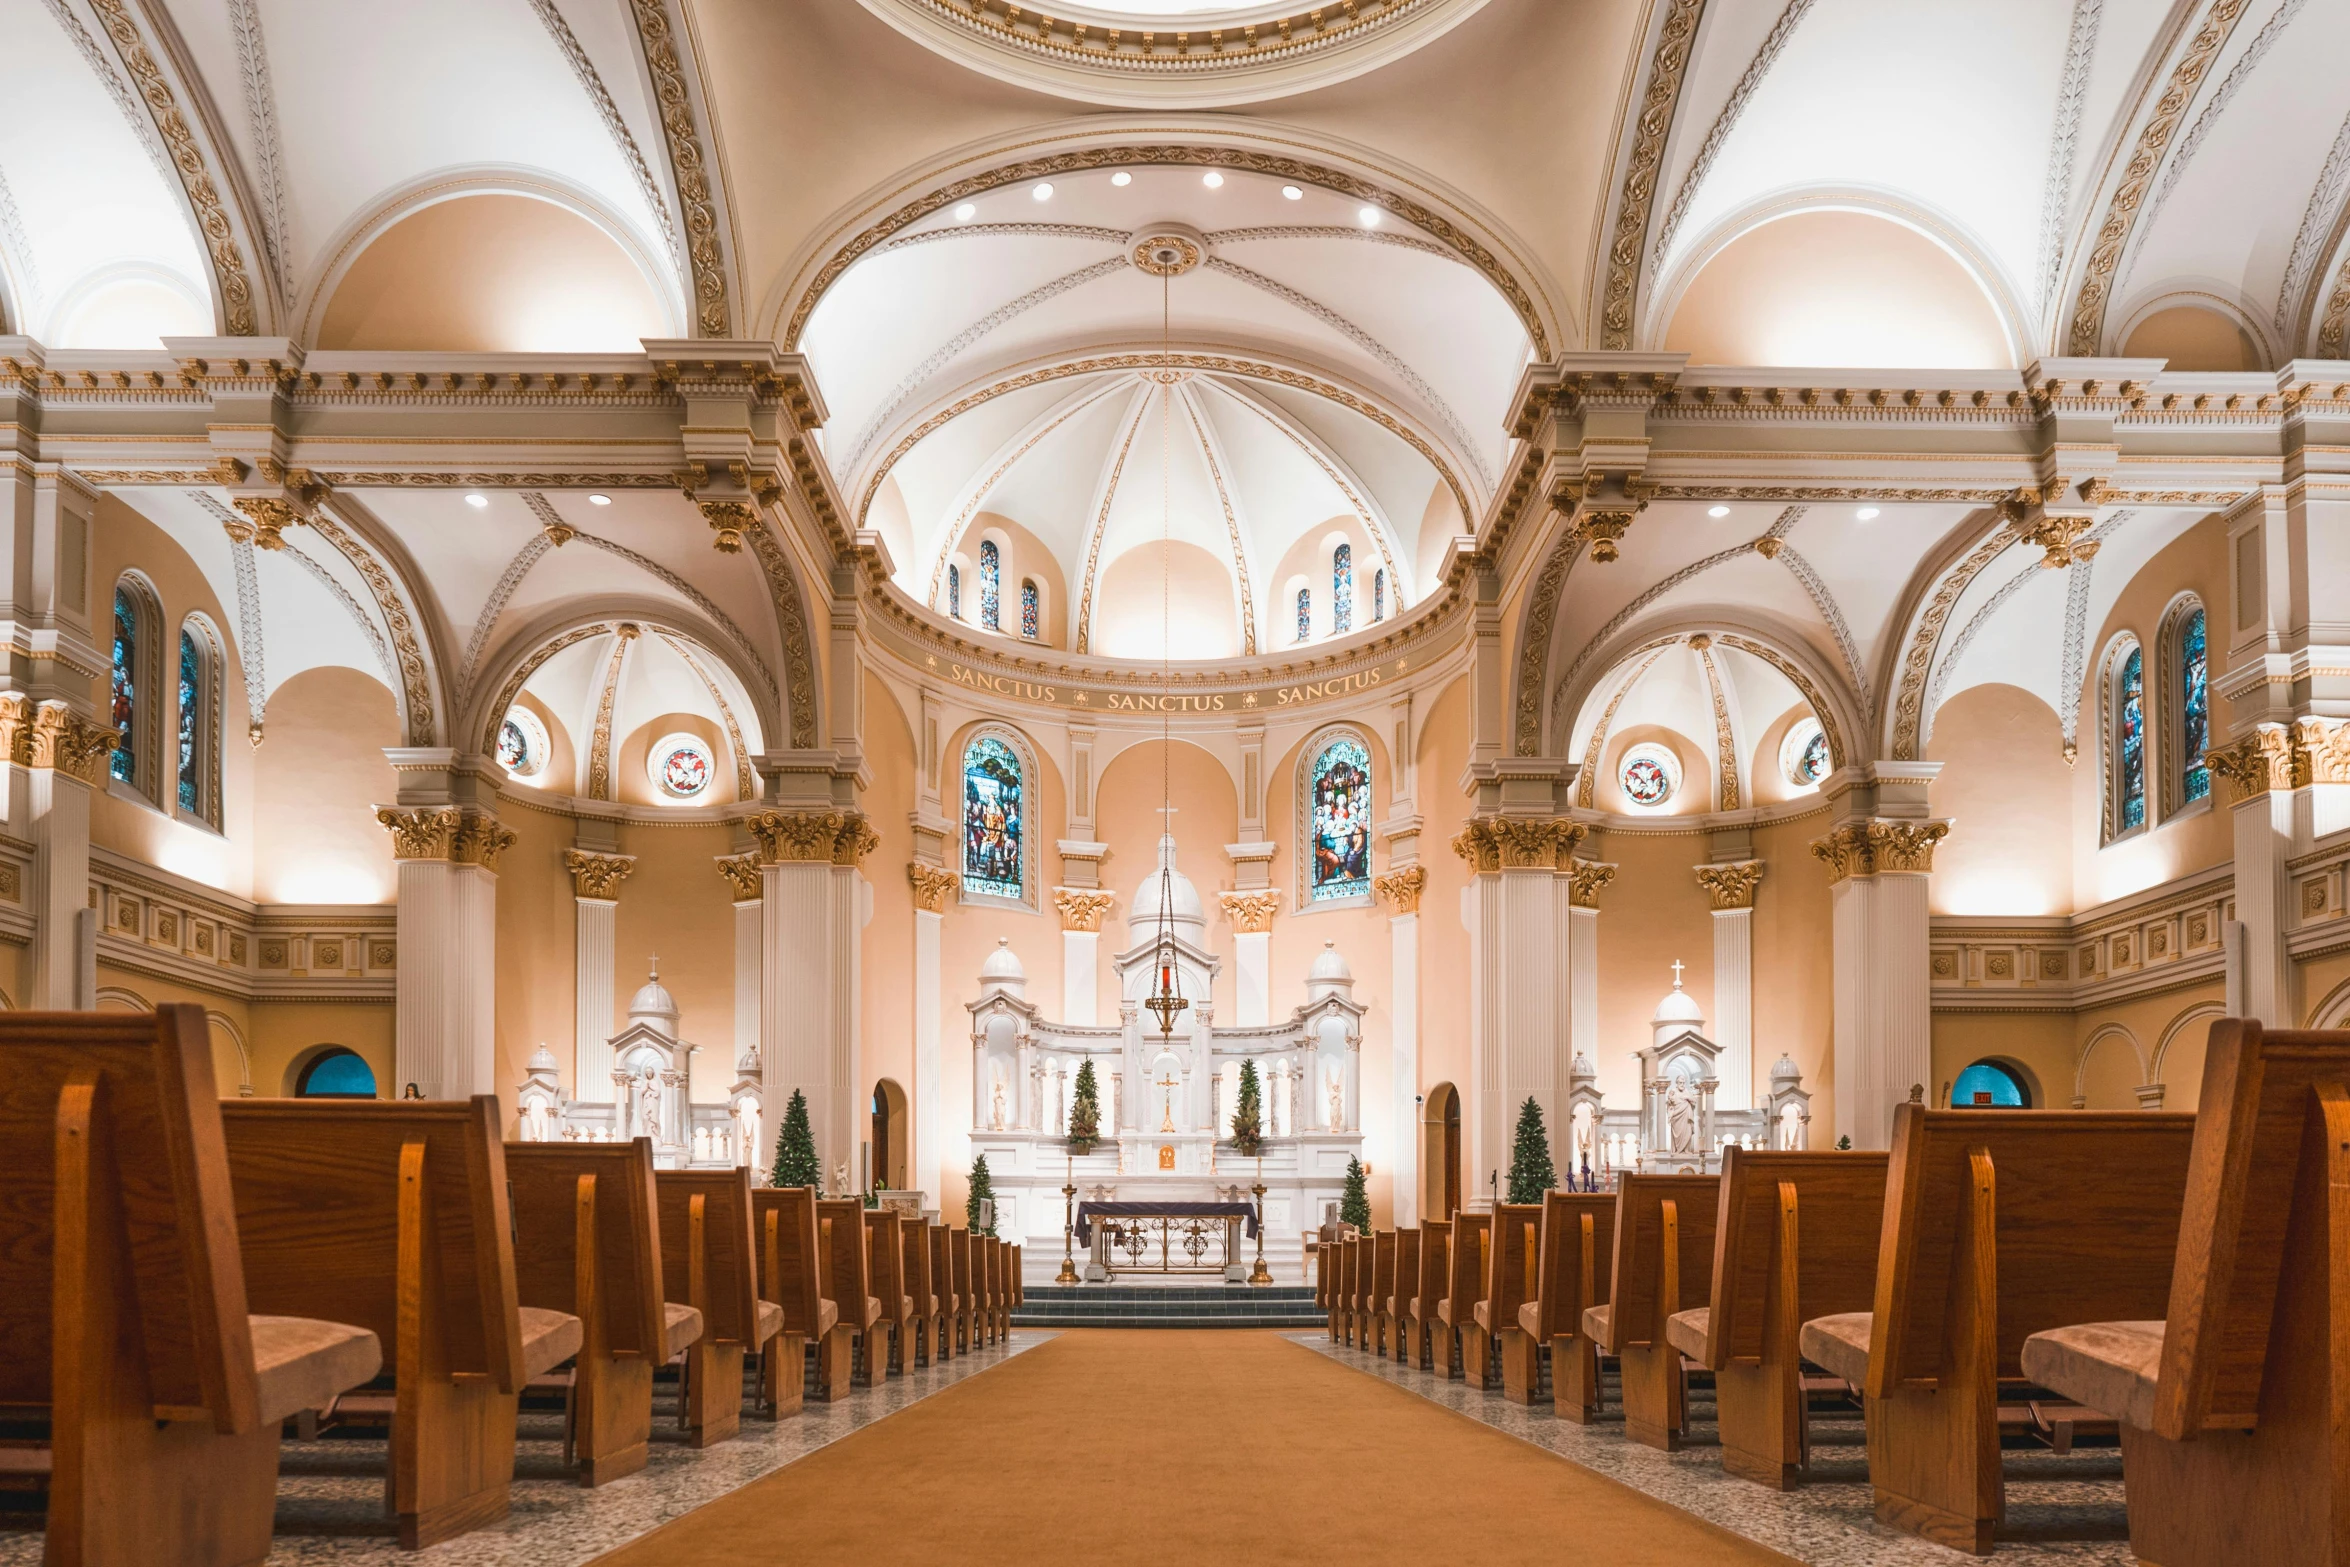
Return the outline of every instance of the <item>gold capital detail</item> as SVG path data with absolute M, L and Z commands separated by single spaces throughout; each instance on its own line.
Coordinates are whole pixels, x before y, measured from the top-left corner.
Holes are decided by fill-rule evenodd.
M 757 902 L 763 896 L 759 856 L 755 851 L 740 854 L 714 857 L 717 870 L 729 884 L 734 903 Z
M 1564 870 L 1588 830 L 1584 824 L 1566 819 L 1491 817 L 1473 819 L 1453 842 L 1454 851 L 1470 864 L 1474 875 L 1511 869 Z
M 83 717 L 62 702 L 44 701 L 36 706 L 29 731 L 22 731 L 26 765 L 36 769 L 54 769 L 93 787 L 102 787 L 108 775 L 111 755 L 118 742 L 115 729 Z
M 1949 821 L 1873 820 L 1842 825 L 1811 844 L 1811 852 L 1829 868 L 1831 884 L 1848 879 L 1882 874 L 1930 874 L 1934 845 L 1949 833 Z
M 393 834 L 395 860 L 447 860 L 461 814 L 455 807 L 406 810 L 386 807 L 377 809 L 377 820 Z
M 461 817 L 451 842 L 449 856 L 453 863 L 476 866 L 495 873 L 502 853 L 516 842 L 518 835 L 489 815 L 468 813 Z
M 1108 891 L 1062 888 L 1055 892 L 1054 902 L 1062 917 L 1064 931 L 1100 932 L 1104 919 L 1114 902 L 1114 895 Z
M 866 856 L 879 847 L 880 838 L 863 813 L 847 813 L 834 841 L 832 859 L 836 865 L 860 867 Z
M 1598 906 L 1598 894 L 1616 877 L 1618 866 L 1614 863 L 1575 859 L 1569 862 L 1566 872 L 1570 880 L 1570 902 L 1572 906 L 1596 910 Z
M 2350 784 L 2350 722 L 2331 720 L 2312 716 L 2296 720 L 2293 732 L 2295 786 L 2306 784 Z
M 702 500 L 697 504 L 714 532 L 713 546 L 722 553 L 739 553 L 745 533 L 756 525 L 757 517 L 752 507 L 746 502 L 717 500 Z
M 826 863 L 855 866 L 879 844 L 879 838 L 861 812 L 834 810 L 790 812 L 769 810 L 750 817 L 746 825 L 758 840 L 761 864 Z
M 1373 888 L 1378 898 L 1387 903 L 1396 916 L 1416 914 L 1427 879 L 1426 867 L 1416 865 L 1374 877 Z
M 1756 891 L 1765 872 L 1765 863 L 1759 860 L 1695 866 L 1696 877 L 1709 896 L 1713 910 L 1722 911 L 1752 908 Z
M 2205 760 L 2211 770 L 2231 783 L 2239 800 L 2294 787 L 2294 736 L 2281 726 L 2263 725 L 2234 744 L 2207 752 Z
M 275 550 L 283 548 L 283 530 L 307 520 L 293 503 L 283 498 L 262 496 L 232 496 L 236 509 L 248 519 L 248 525 L 224 524 L 225 531 L 237 542 L 248 542 L 258 549 Z
M 913 861 L 906 867 L 917 909 L 936 914 L 942 914 L 959 885 L 959 877 L 955 872 Z
M 610 901 L 617 898 L 620 885 L 634 868 L 635 857 L 630 855 L 606 854 L 574 849 L 564 851 L 563 863 L 573 876 L 576 898 Z
M 1229 891 L 1219 894 L 1219 900 L 1237 934 L 1260 934 L 1269 932 L 1280 901 L 1279 889 L 1253 889 L 1241 891 Z

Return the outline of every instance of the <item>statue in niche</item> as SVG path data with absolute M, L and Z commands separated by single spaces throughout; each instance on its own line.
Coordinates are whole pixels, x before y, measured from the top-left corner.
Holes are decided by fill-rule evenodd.
M 1006 1125 L 1006 1093 L 1001 1062 L 990 1062 L 990 1129 L 1003 1130 Z
M 522 1140 L 529 1142 L 545 1142 L 552 1139 L 550 1105 L 543 1097 L 534 1097 L 527 1102 L 524 1108 L 524 1123 Z
M 640 1106 L 642 1134 L 659 1143 L 662 1139 L 662 1092 L 657 1069 L 649 1064 L 643 1073 Z
M 760 1104 L 750 1094 L 744 1094 L 735 1100 L 733 1110 L 739 1164 L 755 1166 L 760 1147 L 761 1121 Z
M 1697 1098 L 1684 1063 L 1677 1066 L 1669 1078 L 1664 1098 L 1670 1153 L 1693 1153 L 1697 1151 L 1698 1129 L 1698 1109 Z
M 1329 1069 L 1327 1083 L 1329 1112 L 1328 1129 L 1335 1132 L 1344 1130 L 1344 1096 L 1342 1075 L 1339 1068 L 1334 1065 Z
M 849 1164 L 844 1160 L 836 1165 L 834 1176 L 834 1195 L 842 1197 L 854 1195 L 850 1187 Z

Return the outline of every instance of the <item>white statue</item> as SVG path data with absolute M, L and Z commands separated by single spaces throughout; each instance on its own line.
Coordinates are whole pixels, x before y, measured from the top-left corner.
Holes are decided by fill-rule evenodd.
M 834 1196 L 845 1197 L 853 1195 L 850 1188 L 849 1164 L 844 1160 L 836 1165 L 834 1177 Z
M 1006 1092 L 999 1064 L 991 1064 L 991 1094 L 990 1127 L 995 1130 L 1003 1130 L 1006 1125 Z
M 1332 1066 L 1328 1071 L 1329 1131 L 1344 1131 L 1344 1100 L 1342 1076 L 1338 1067 Z
M 639 1101 L 640 1133 L 658 1143 L 663 1141 L 661 1111 L 662 1092 L 657 1069 L 649 1064 L 644 1071 Z
M 737 1163 L 745 1166 L 754 1165 L 760 1148 L 761 1118 L 759 1101 L 747 1092 L 736 1099 L 733 1106 L 733 1116 L 738 1154 Z
M 1676 1070 L 1669 1078 L 1664 1098 L 1670 1153 L 1692 1153 L 1697 1151 L 1698 1129 L 1697 1125 L 1698 1111 L 1697 1100 L 1685 1070 Z
M 546 1142 L 552 1139 L 550 1107 L 544 1097 L 534 1096 L 524 1104 L 524 1121 L 521 1140 L 528 1142 Z

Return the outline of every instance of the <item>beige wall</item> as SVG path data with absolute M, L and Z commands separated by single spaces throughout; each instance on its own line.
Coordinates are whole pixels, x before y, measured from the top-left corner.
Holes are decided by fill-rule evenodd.
M 1932 787 L 1932 808 L 1955 825 L 1936 851 L 1928 896 L 1936 914 L 2048 915 L 2072 912 L 2076 777 L 2063 758 L 2061 724 L 2054 710 L 2032 693 L 2008 684 L 1988 684 L 1963 690 L 1937 710 L 1926 758 L 1944 769 Z
M 1471 872 L 1450 844 L 1466 811 L 1458 787 L 1469 757 L 1469 682 L 1465 676 L 1444 687 L 1428 704 L 1416 748 L 1417 802 L 1426 821 L 1421 835 L 1421 863 L 1427 872 L 1419 918 L 1419 1096 L 1433 1100 L 1436 1086 L 1449 1083 L 1462 1097 L 1465 1111 L 1471 1086 L 1472 1059 L 1465 986 L 1470 970 L 1470 942 L 1461 914 Z M 1464 1131 L 1463 1200 L 1472 1184 L 1467 1165 L 1469 1139 Z M 1429 1178 L 1430 1164 L 1422 1159 L 1423 1182 Z M 1374 1218 L 1383 1217 L 1375 1202 Z
M 378 679 L 336 665 L 306 671 L 280 686 L 269 701 L 265 742 L 253 755 L 253 814 L 269 828 L 252 839 L 253 894 L 259 902 L 391 902 L 397 890 L 390 836 L 374 818 L 374 808 L 396 799 L 396 780 L 384 750 L 401 742 L 394 696 Z

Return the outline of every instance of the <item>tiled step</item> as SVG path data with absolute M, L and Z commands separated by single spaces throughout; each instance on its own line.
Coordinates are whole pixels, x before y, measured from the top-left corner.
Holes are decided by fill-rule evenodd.
M 1032 1287 L 1012 1318 L 1016 1325 L 1047 1327 L 1203 1328 L 1212 1327 L 1275 1328 L 1313 1327 L 1326 1322 L 1326 1314 L 1314 1307 L 1312 1287 L 1227 1285 L 1218 1283 L 1187 1286 L 1166 1284 L 1051 1286 Z

